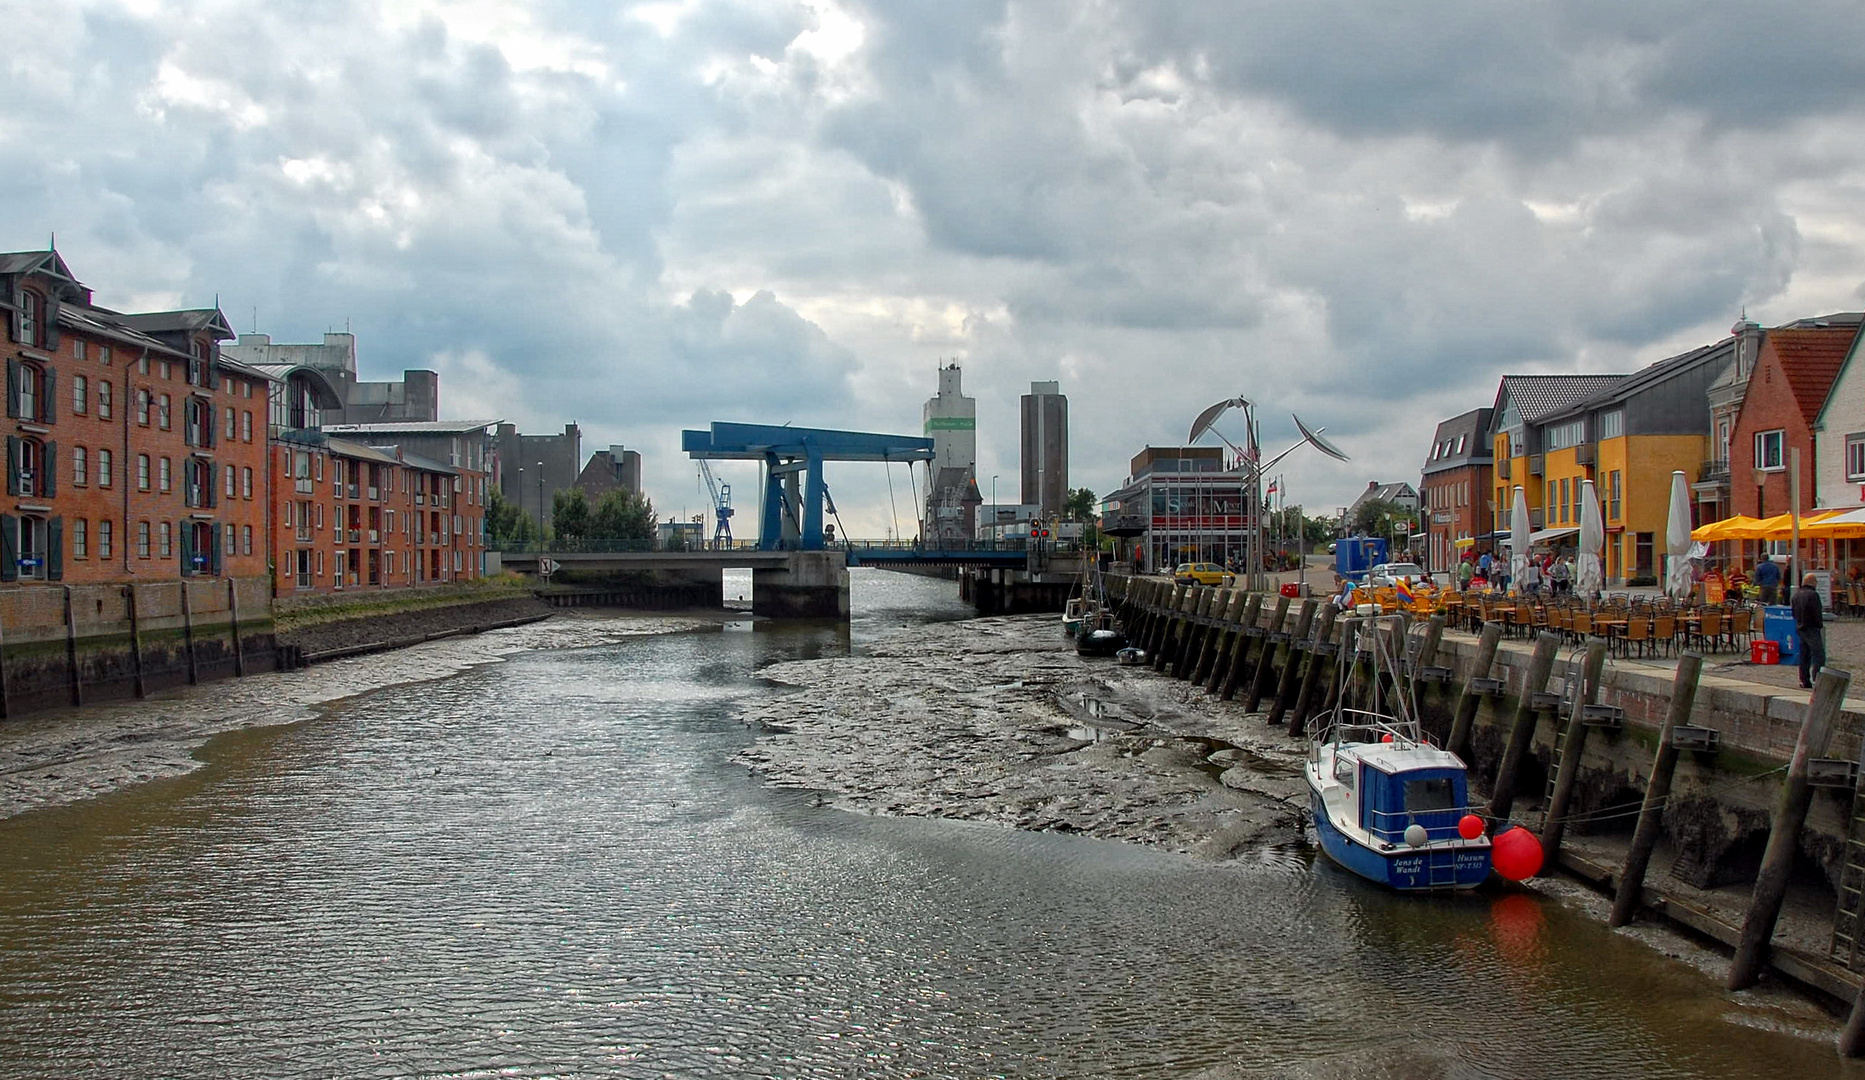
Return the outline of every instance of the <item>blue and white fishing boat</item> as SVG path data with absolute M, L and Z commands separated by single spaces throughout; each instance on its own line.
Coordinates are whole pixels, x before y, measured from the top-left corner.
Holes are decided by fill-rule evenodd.
M 1399 890 L 1459 890 L 1479 886 L 1491 873 L 1491 841 L 1468 805 L 1466 766 L 1459 757 L 1431 744 L 1422 733 L 1402 692 L 1392 695 L 1395 715 L 1380 711 L 1381 674 L 1392 675 L 1382 633 L 1372 632 L 1372 678 L 1366 683 L 1375 708 L 1366 711 L 1338 706 L 1311 746 L 1305 770 L 1320 847 L 1331 860 L 1363 877 Z M 1396 617 L 1357 618 L 1363 636 Z M 1405 683 L 1394 680 L 1395 691 Z

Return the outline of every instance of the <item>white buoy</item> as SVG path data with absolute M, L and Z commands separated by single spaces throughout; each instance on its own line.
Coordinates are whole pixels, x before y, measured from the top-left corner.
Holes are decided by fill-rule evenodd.
M 1404 837 L 1408 845 L 1414 848 L 1423 847 L 1429 840 L 1428 832 L 1423 825 L 1414 823 L 1405 830 Z

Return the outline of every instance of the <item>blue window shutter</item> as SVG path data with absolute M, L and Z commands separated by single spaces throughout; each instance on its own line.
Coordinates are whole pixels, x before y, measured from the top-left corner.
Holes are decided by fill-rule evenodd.
M 177 523 L 179 560 L 182 575 L 186 576 L 193 573 L 192 548 L 193 533 L 188 521 L 184 520 Z
M 56 370 L 48 366 L 43 369 L 42 385 L 38 403 L 40 414 L 37 420 L 48 425 L 56 422 Z
M 20 492 L 21 449 L 22 443 L 18 436 L 7 436 L 6 487 L 7 495 L 18 496 Z
M 9 358 L 6 363 L 6 414 L 8 418 L 17 418 L 19 396 L 20 370 L 21 366 L 18 360 Z
M 51 581 L 61 581 L 63 574 L 63 528 L 62 517 L 53 517 L 48 521 L 46 559 L 47 579 Z
M 57 461 L 57 442 L 47 441 L 43 448 L 42 475 L 40 479 L 40 493 L 43 498 L 52 499 L 56 493 Z
M 217 522 L 212 528 L 212 538 L 209 571 L 215 575 L 219 575 L 222 571 L 223 543 L 223 529 Z

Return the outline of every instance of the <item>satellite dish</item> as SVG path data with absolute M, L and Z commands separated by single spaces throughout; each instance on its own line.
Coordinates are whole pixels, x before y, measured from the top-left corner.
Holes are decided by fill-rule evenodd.
M 1349 460 L 1349 456 L 1321 436 L 1321 429 L 1312 430 L 1301 421 L 1299 417 L 1292 413 L 1292 418 L 1305 441 L 1313 445 L 1320 451 L 1337 460 L 1345 461 Z
M 1232 407 L 1245 407 L 1250 404 L 1246 398 L 1238 397 L 1221 401 L 1207 408 L 1195 419 L 1188 437 L 1188 443 L 1195 442 L 1201 434 L 1208 430 L 1222 414 Z

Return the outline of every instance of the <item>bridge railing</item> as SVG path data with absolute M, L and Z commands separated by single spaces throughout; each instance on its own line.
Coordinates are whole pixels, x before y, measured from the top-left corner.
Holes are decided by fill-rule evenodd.
M 509 555 L 584 553 L 606 554 L 611 553 L 685 552 L 701 551 L 758 551 L 758 542 L 753 540 L 717 541 L 707 540 L 663 541 L 659 539 L 623 539 L 579 538 L 575 539 L 553 539 L 503 547 L 498 549 Z

